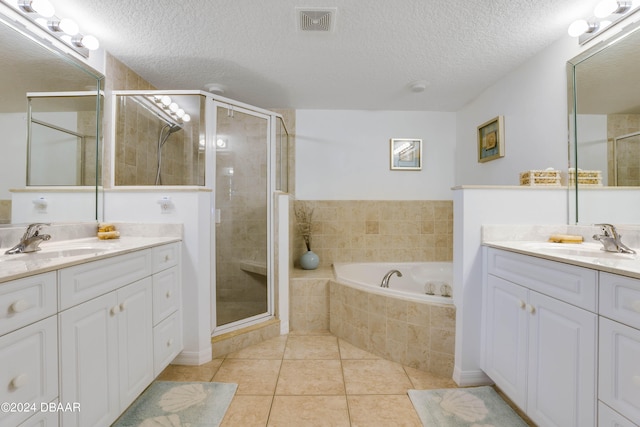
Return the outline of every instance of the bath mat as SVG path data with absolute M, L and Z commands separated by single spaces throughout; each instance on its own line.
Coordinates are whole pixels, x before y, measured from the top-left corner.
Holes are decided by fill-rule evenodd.
M 424 427 L 460 427 L 481 426 L 504 427 L 527 427 L 527 425 L 515 412 L 496 392 L 493 388 L 486 386 L 482 387 L 451 389 L 425 390 L 409 390 L 408 394 L 422 422 Z
M 112 427 L 125 427 L 134 426 L 138 427 L 165 426 L 177 426 L 204 427 L 219 426 L 229 406 L 237 388 L 237 384 L 233 384 L 209 382 L 172 382 L 156 381 L 151 384 L 134 402 L 116 422 Z

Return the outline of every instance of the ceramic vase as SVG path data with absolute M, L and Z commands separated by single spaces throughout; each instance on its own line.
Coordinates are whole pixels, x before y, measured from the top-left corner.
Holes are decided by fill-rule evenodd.
M 319 258 L 313 251 L 309 250 L 302 255 L 299 260 L 301 265 L 302 269 L 309 270 L 313 270 L 317 268 L 319 264 Z

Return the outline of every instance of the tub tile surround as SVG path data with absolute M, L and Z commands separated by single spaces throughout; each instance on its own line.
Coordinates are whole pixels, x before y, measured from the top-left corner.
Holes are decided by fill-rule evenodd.
M 295 333 L 311 333 L 329 330 L 333 334 L 358 348 L 392 361 L 433 374 L 450 378 L 453 372 L 455 331 L 455 307 L 451 305 L 430 304 L 400 300 L 369 293 L 334 282 L 333 271 L 329 268 L 321 268 L 310 272 L 295 270 L 290 283 L 290 323 L 291 331 Z
M 325 200 L 321 201 L 295 200 L 294 205 L 303 203 L 313 210 L 311 248 L 319 256 L 321 266 L 330 266 L 333 262 L 438 261 L 453 261 L 453 202 L 449 200 L 421 201 L 413 201 Z M 295 226 L 292 256 L 296 259 L 306 250 L 298 230 Z M 294 215 L 291 222 L 295 222 Z
M 451 261 L 453 257 L 453 201 L 294 201 L 294 202 L 303 203 L 313 210 L 311 248 L 320 256 L 321 264 L 317 270 L 307 271 L 296 268 L 291 272 L 290 287 L 290 329 L 297 332 L 329 330 L 339 337 L 364 350 L 399 363 L 436 374 L 450 377 L 453 371 L 455 331 L 455 308 L 451 306 L 437 306 L 422 308 L 424 304 L 402 301 L 387 304 L 385 298 L 335 284 L 331 265 L 336 262 L 374 262 Z M 297 259 L 305 250 L 302 238 L 295 226 L 293 258 Z
M 455 307 L 451 305 L 428 304 L 391 298 L 369 293 L 330 281 L 330 329 L 332 333 L 354 345 L 384 358 L 418 369 L 442 376 L 451 377 L 453 372 L 455 332 Z

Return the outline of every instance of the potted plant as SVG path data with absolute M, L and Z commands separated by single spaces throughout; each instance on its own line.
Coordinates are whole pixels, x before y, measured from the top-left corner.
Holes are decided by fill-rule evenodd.
M 311 249 L 311 234 L 312 224 L 313 208 L 310 208 L 306 203 L 300 202 L 295 205 L 294 211 L 299 231 L 305 243 L 306 248 L 306 252 L 300 257 L 299 262 L 301 267 L 306 270 L 312 270 L 317 268 L 319 264 L 319 258 Z

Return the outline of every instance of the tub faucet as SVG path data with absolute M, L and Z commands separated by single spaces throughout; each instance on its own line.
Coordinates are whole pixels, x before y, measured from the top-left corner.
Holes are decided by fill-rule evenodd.
M 50 234 L 40 234 L 40 231 L 43 226 L 48 226 L 51 224 L 41 223 L 35 223 L 29 225 L 27 229 L 17 245 L 5 252 L 5 254 L 14 254 L 34 252 L 40 250 L 39 245 L 42 241 L 47 241 L 51 239 Z
M 596 226 L 600 226 L 602 230 L 602 234 L 597 234 L 593 235 L 593 239 L 599 241 L 603 244 L 603 250 L 610 252 L 614 252 L 630 254 L 635 254 L 636 252 L 625 245 L 621 241 L 621 236 L 613 225 L 609 224 L 596 224 Z
M 389 281 L 391 277 L 393 274 L 397 274 L 398 277 L 402 277 L 402 273 L 398 270 L 397 269 L 393 269 L 386 273 L 381 282 L 380 287 L 387 288 L 389 287 Z

